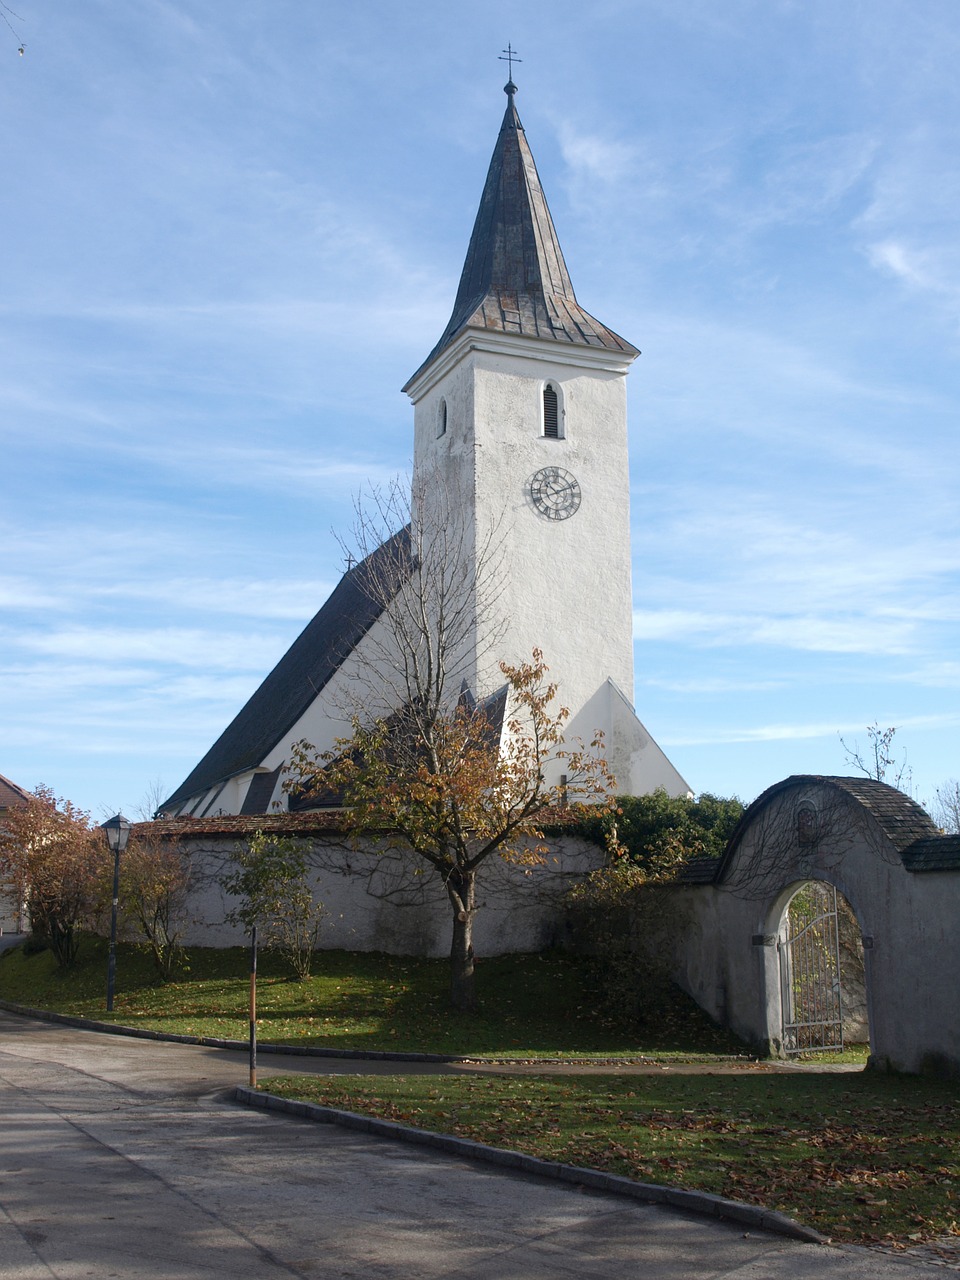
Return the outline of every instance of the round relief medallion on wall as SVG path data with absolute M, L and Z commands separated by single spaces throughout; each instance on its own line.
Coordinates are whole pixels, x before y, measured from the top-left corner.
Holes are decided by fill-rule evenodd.
M 538 513 L 550 520 L 563 520 L 575 514 L 580 507 L 582 496 L 580 485 L 573 474 L 557 466 L 549 466 L 539 470 L 528 480 L 528 491 L 530 499 Z

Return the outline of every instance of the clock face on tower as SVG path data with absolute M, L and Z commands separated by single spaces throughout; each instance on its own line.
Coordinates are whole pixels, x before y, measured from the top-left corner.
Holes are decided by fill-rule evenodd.
M 582 495 L 578 481 L 570 472 L 555 466 L 541 468 L 528 481 L 528 492 L 535 509 L 545 518 L 553 520 L 564 520 L 575 514 L 580 507 Z

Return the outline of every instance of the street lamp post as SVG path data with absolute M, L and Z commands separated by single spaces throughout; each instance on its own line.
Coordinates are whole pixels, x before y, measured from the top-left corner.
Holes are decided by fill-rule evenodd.
M 116 963 L 116 946 L 119 888 L 120 856 L 126 847 L 131 827 L 130 822 L 120 814 L 103 823 L 101 828 L 106 834 L 109 846 L 114 855 L 114 868 L 109 951 L 106 1006 L 107 1013 L 113 1011 Z

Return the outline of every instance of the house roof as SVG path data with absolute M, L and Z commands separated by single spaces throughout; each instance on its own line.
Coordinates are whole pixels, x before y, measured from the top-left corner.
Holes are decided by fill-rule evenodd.
M 531 151 L 513 100 L 518 89 L 511 80 L 505 87 L 508 103 L 487 175 L 452 314 L 440 340 L 403 390 L 411 386 L 421 371 L 464 330 L 473 329 L 519 335 L 637 355 L 637 349 L 586 312 L 577 301 Z
M 393 536 L 345 574 L 329 598 L 268 676 L 190 774 L 159 808 L 166 811 L 239 773 L 259 767 L 268 754 L 294 726 L 384 610 L 385 602 L 379 585 L 395 578 L 394 591 L 410 572 L 408 528 Z
M 22 804 L 30 798 L 29 793 L 4 776 L 0 774 L 0 809 L 5 809 L 13 806 Z
M 917 802 L 897 789 L 885 783 L 865 777 L 824 777 L 816 780 L 835 786 L 859 802 L 874 818 L 900 854 L 917 840 L 940 836 L 940 830 L 930 816 Z

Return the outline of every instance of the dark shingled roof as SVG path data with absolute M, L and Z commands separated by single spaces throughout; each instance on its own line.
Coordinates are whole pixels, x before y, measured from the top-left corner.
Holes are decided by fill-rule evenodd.
M 578 304 L 535 164 L 514 103 L 515 85 L 507 84 L 508 103 L 489 169 L 450 321 L 434 349 L 406 385 L 406 391 L 421 371 L 466 328 L 517 334 L 571 344 L 603 348 L 635 357 L 638 350 L 589 314 Z
M 674 883 L 686 885 L 714 883 L 721 864 L 719 858 L 703 855 L 690 859 L 679 866 Z
M 1 774 L 0 776 L 0 810 L 22 804 L 30 798 L 27 792 Z
M 960 835 L 952 834 L 924 838 L 914 842 L 901 855 L 906 868 L 913 872 L 936 871 L 960 871 Z
M 183 817 L 165 818 L 133 824 L 132 835 L 141 838 L 158 837 L 176 842 L 222 837 L 248 838 L 258 833 L 309 837 L 339 832 L 344 827 L 341 813 L 320 813 L 313 811 L 304 814 L 272 813 L 256 815 L 228 815 L 218 814 L 202 818 Z
M 794 775 L 766 789 L 746 810 L 731 838 L 723 855 L 717 880 L 722 880 L 746 829 L 762 809 L 783 792 L 812 785 L 828 786 L 841 791 L 859 803 L 873 818 L 903 859 L 904 865 L 912 869 L 904 852 L 916 843 L 942 839 L 940 831 L 933 820 L 919 804 L 892 786 L 871 778 L 815 775 Z
M 259 767 L 268 754 L 300 718 L 383 611 L 382 601 L 370 586 L 372 580 L 382 581 L 385 568 L 397 574 L 397 585 L 409 571 L 409 530 L 405 528 L 348 571 L 307 627 L 191 773 L 160 808 L 165 811 L 243 771 Z
M 835 786 L 860 802 L 874 818 L 900 853 L 916 840 L 939 835 L 939 829 L 930 816 L 918 803 L 897 789 L 885 783 L 865 777 L 843 777 L 825 776 L 814 780 Z

